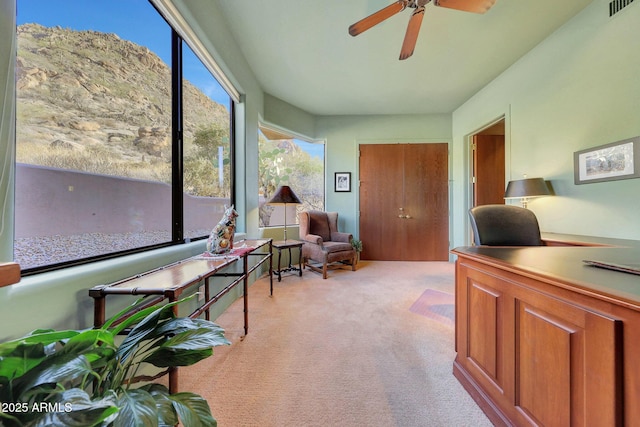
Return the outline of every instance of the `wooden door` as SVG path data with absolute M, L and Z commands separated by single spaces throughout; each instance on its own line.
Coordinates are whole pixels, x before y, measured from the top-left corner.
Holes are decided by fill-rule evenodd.
M 435 144 L 380 144 L 360 146 L 360 237 L 363 242 L 363 251 L 360 258 L 367 260 L 408 260 L 425 261 L 448 260 L 449 241 L 448 170 L 448 146 L 445 142 Z
M 473 194 L 473 206 L 492 204 L 504 204 L 505 178 L 505 156 L 504 135 L 489 135 L 479 134 L 473 136 L 473 182 L 472 186 Z

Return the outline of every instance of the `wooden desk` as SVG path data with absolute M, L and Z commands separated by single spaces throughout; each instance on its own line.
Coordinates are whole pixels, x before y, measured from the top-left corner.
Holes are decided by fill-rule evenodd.
M 600 247 L 625 247 L 640 248 L 640 241 L 634 240 L 614 238 L 608 238 L 593 236 L 589 236 L 568 234 L 547 232 L 542 232 L 541 235 L 544 244 L 548 246 L 577 246 Z
M 209 257 L 204 255 L 193 257 L 113 283 L 94 287 L 89 290 L 89 294 L 94 300 L 94 327 L 101 327 L 105 321 L 106 297 L 110 295 L 143 295 L 149 299 L 142 308 L 158 304 L 167 299 L 171 302 L 177 301 L 184 292 L 204 281 L 205 289 L 205 295 L 202 303 L 189 317 L 195 318 L 204 313 L 207 320 L 209 320 L 209 308 L 223 296 L 240 283 L 243 283 L 244 317 L 245 336 L 248 332 L 248 276 L 264 262 L 271 259 L 271 238 L 260 240 L 245 240 L 234 243 L 234 250 L 226 256 Z M 215 295 L 211 297 L 209 287 L 209 281 L 210 277 L 229 277 L 234 279 L 229 284 Z M 177 370 L 173 369 L 169 373 L 169 387 L 172 393 L 177 391 Z M 228 267 L 238 263 L 242 259 L 242 272 L 238 273 L 223 271 Z M 255 265 L 249 268 L 248 261 L 249 256 L 256 256 L 261 258 Z M 255 251 L 268 245 L 267 252 Z M 269 261 L 271 280 L 272 282 L 272 267 Z M 174 306 L 174 311 L 177 315 L 178 306 Z
M 577 246 L 573 247 L 463 247 L 452 250 L 456 256 L 456 357 L 453 368 L 454 375 L 478 403 L 495 425 L 586 425 L 609 426 L 631 425 L 640 419 L 640 364 L 636 363 L 640 349 L 640 276 L 591 267 L 584 264 L 582 259 L 598 259 L 622 262 L 631 262 L 640 259 L 640 247 Z

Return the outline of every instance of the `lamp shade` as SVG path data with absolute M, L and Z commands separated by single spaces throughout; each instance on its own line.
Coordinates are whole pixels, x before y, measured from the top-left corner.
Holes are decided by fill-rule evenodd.
M 516 198 L 525 198 L 542 196 L 546 196 L 551 194 L 547 185 L 543 178 L 528 178 L 526 179 L 510 181 L 507 186 L 504 197 L 505 199 Z
M 300 204 L 302 203 L 289 186 L 280 186 L 275 193 L 268 203 L 269 204 Z

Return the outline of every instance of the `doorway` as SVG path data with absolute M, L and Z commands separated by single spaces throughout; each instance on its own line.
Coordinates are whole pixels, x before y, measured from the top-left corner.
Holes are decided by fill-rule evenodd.
M 359 195 L 360 207 L 359 229 L 363 245 L 361 260 L 448 261 L 449 234 L 448 143 L 425 143 L 423 144 L 360 144 L 359 168 L 360 184 Z
M 505 178 L 505 118 L 473 135 L 471 141 L 471 207 L 489 204 L 504 204 Z

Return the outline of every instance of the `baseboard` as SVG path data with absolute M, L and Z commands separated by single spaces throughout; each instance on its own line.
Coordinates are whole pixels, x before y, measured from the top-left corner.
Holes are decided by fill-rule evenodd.
M 513 425 L 504 414 L 493 402 L 490 398 L 479 386 L 463 367 L 459 364 L 457 358 L 453 364 L 453 375 L 460 383 L 487 416 L 494 426 L 503 426 L 507 427 Z

